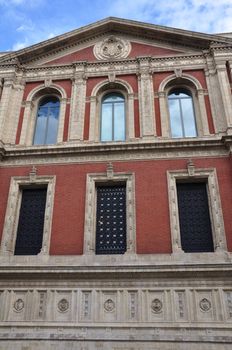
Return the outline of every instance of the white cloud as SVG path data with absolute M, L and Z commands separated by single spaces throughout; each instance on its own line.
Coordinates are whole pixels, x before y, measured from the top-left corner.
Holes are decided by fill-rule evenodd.
M 20 50 L 28 46 L 29 45 L 27 40 L 20 42 L 16 42 L 13 46 L 12 51 L 15 51 Z
M 17 27 L 16 31 L 19 32 L 26 32 L 31 31 L 35 29 L 33 24 L 29 21 L 28 24 L 23 24 L 18 27 Z
M 116 16 L 128 18 L 133 18 L 141 21 L 181 28 L 195 31 L 210 32 L 221 32 L 232 31 L 232 0 L 169 0 L 156 2 L 153 0 L 126 0 L 115 0 L 112 4 L 111 9 L 112 16 Z

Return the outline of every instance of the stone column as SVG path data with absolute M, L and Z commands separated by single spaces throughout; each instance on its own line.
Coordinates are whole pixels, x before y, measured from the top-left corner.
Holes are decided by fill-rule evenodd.
M 129 140 L 132 139 L 134 139 L 135 135 L 134 117 L 134 94 L 132 93 L 128 95 L 128 107 L 127 111 L 128 115 L 127 122 L 128 120 L 127 131 Z
M 209 130 L 207 114 L 206 108 L 205 104 L 204 91 L 203 89 L 198 89 L 197 92 L 197 97 L 199 105 L 200 118 L 202 131 L 203 136 L 205 136 L 209 135 Z
M 138 58 L 139 66 L 138 82 L 139 92 L 139 105 L 140 117 L 141 133 L 142 137 L 151 137 L 156 135 L 155 124 L 154 96 L 152 76 L 150 70 L 150 63 L 149 59 L 145 58 Z
M 65 116 L 67 102 L 67 98 L 61 98 L 60 103 L 60 107 L 59 124 L 57 136 L 57 143 L 62 143 L 63 141 L 63 134 L 64 130 Z
M 218 80 L 221 93 L 223 107 L 227 124 L 227 127 L 232 127 L 232 98 L 230 86 L 227 73 L 225 62 L 219 62 L 221 63 L 216 62 L 216 67 Z
M 99 131 L 101 126 L 97 125 L 97 121 L 100 119 L 96 117 L 97 109 L 97 97 L 95 96 L 91 96 L 90 99 L 90 113 L 89 132 L 89 141 L 99 141 L 100 139 Z
M 70 114 L 69 133 L 69 141 L 76 140 L 83 140 L 84 124 L 85 111 L 86 91 L 86 84 L 85 67 L 85 63 L 77 66 L 75 70 L 72 88 L 72 94 Z
M 4 135 L 5 141 L 6 143 L 15 144 L 16 135 L 17 131 L 20 113 L 25 85 L 25 82 L 20 79 L 14 83 L 11 96 L 11 102 L 10 104 L 8 116 L 5 122 L 4 129 Z
M 34 103 L 31 101 L 26 101 L 25 106 L 23 120 L 20 138 L 20 142 L 18 142 L 22 145 L 31 145 L 32 143 L 33 136 L 34 130 L 35 115 L 33 115 L 33 111 L 35 112 Z
M 1 102 L 1 98 L 3 86 L 3 80 L 4 79 L 0 78 L 0 100 Z
M 160 109 L 161 128 L 161 133 L 162 137 L 170 137 L 170 125 L 169 114 L 169 110 L 167 104 L 167 99 L 166 92 L 161 91 L 159 92 L 158 93 Z
M 4 129 L 5 122 L 7 119 L 9 115 L 9 111 L 11 106 L 11 98 L 13 86 L 13 78 L 6 78 L 8 79 L 4 79 L 4 82 L 2 90 L 2 94 L 0 104 L 0 140 L 5 140 Z

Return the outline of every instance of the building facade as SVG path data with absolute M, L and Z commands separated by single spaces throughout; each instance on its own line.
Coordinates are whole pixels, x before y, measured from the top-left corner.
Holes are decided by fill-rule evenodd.
M 109 18 L 16 52 L 4 53 L 0 56 L 0 222 L 1 229 L 0 268 L 0 350 L 78 349 L 89 350 L 159 350 L 195 349 L 212 350 L 231 349 L 232 339 L 232 117 L 232 36 L 203 34 L 115 18 Z

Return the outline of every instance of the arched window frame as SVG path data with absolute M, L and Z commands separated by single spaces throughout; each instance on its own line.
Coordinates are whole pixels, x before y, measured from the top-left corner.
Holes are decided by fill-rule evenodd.
M 34 143 L 35 139 L 36 130 L 37 126 L 38 113 L 41 106 L 41 105 L 45 99 L 49 99 L 56 98 L 59 102 L 59 108 L 58 125 L 56 137 L 56 141 L 57 140 L 59 124 L 60 110 L 61 105 L 60 96 L 57 94 L 49 94 L 40 97 L 37 102 L 36 111 L 36 116 L 35 120 L 33 136 L 32 140 L 32 144 L 36 146 L 47 145 L 49 145 L 49 143 L 44 142 L 46 143 L 36 144 Z M 54 144 L 58 143 L 57 142 L 53 143 Z
M 201 85 L 198 80 L 193 77 L 186 74 L 183 74 L 181 78 L 177 78 L 174 74 L 165 79 L 160 85 L 158 93 L 160 106 L 161 122 L 162 136 L 165 137 L 170 138 L 173 136 L 171 134 L 170 117 L 168 101 L 168 96 L 171 90 L 179 89 L 183 89 L 187 90 L 191 93 L 193 105 L 195 116 L 195 120 L 197 132 L 197 136 L 195 137 L 208 136 L 209 134 L 209 128 L 204 96 L 204 91 Z
M 98 110 L 99 116 L 99 140 L 102 142 L 125 142 L 128 138 L 128 132 L 127 121 L 128 107 L 127 96 L 125 92 L 121 90 L 117 89 L 112 89 L 114 90 L 107 90 L 103 92 L 99 95 L 98 104 L 99 112 Z M 107 141 L 102 141 L 101 129 L 102 125 L 102 105 L 106 96 L 112 95 L 116 94 L 121 95 L 124 99 L 124 113 L 125 133 L 125 138 L 122 140 L 114 140 L 114 139 Z
M 63 137 L 65 114 L 67 101 L 67 97 L 65 91 L 60 87 L 53 84 L 48 87 L 40 86 L 32 90 L 28 96 L 26 101 L 23 120 L 22 128 L 20 138 L 20 144 L 29 146 L 34 144 L 33 143 L 36 124 L 36 120 L 39 106 L 42 100 L 47 97 L 51 96 L 58 98 L 60 102 L 59 121 L 57 135 L 57 140 L 55 144 L 63 142 Z M 34 145 L 37 146 L 44 146 L 42 145 Z
M 110 93 L 118 93 L 124 96 L 125 102 L 125 124 L 126 128 L 124 141 L 108 141 L 111 142 L 124 142 L 135 138 L 134 125 L 134 100 L 135 96 L 131 87 L 128 83 L 120 79 L 116 79 L 113 83 L 105 80 L 95 86 L 90 97 L 90 122 L 89 137 L 89 141 L 96 142 L 101 142 L 100 135 L 101 106 L 102 98 L 106 95 Z
M 169 97 L 173 92 L 178 91 L 185 91 L 185 92 L 187 96 L 187 92 L 191 98 L 193 111 L 195 127 L 196 129 L 196 134 L 195 136 L 191 136 L 189 137 L 198 137 L 199 135 L 199 131 L 198 131 L 200 127 L 199 122 L 197 122 L 197 115 L 196 111 L 197 107 L 197 102 L 195 97 L 194 99 L 194 94 L 196 98 L 196 94 L 195 91 L 188 86 L 184 85 L 179 85 L 181 86 L 171 86 L 171 87 L 167 89 L 167 102 L 168 106 L 169 122 L 169 129 L 170 137 L 177 138 L 188 138 L 189 136 L 184 136 L 175 137 L 172 135 L 173 133 L 171 129 L 171 116 L 169 106 Z

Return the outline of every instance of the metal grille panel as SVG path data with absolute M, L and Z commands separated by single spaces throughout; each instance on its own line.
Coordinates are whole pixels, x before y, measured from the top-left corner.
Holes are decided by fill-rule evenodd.
M 177 186 L 179 217 L 181 238 L 182 249 L 186 252 L 210 252 L 214 251 L 210 218 L 209 212 L 208 199 L 206 187 L 206 183 L 178 183 Z
M 15 255 L 37 255 L 40 251 L 42 247 L 44 220 L 46 200 L 47 188 L 41 189 L 24 189 L 22 192 L 22 199 L 19 218 L 16 243 L 15 248 Z
M 96 234 L 96 254 L 121 254 L 125 253 L 126 249 L 126 187 L 123 185 L 117 186 L 97 187 L 97 211 Z

